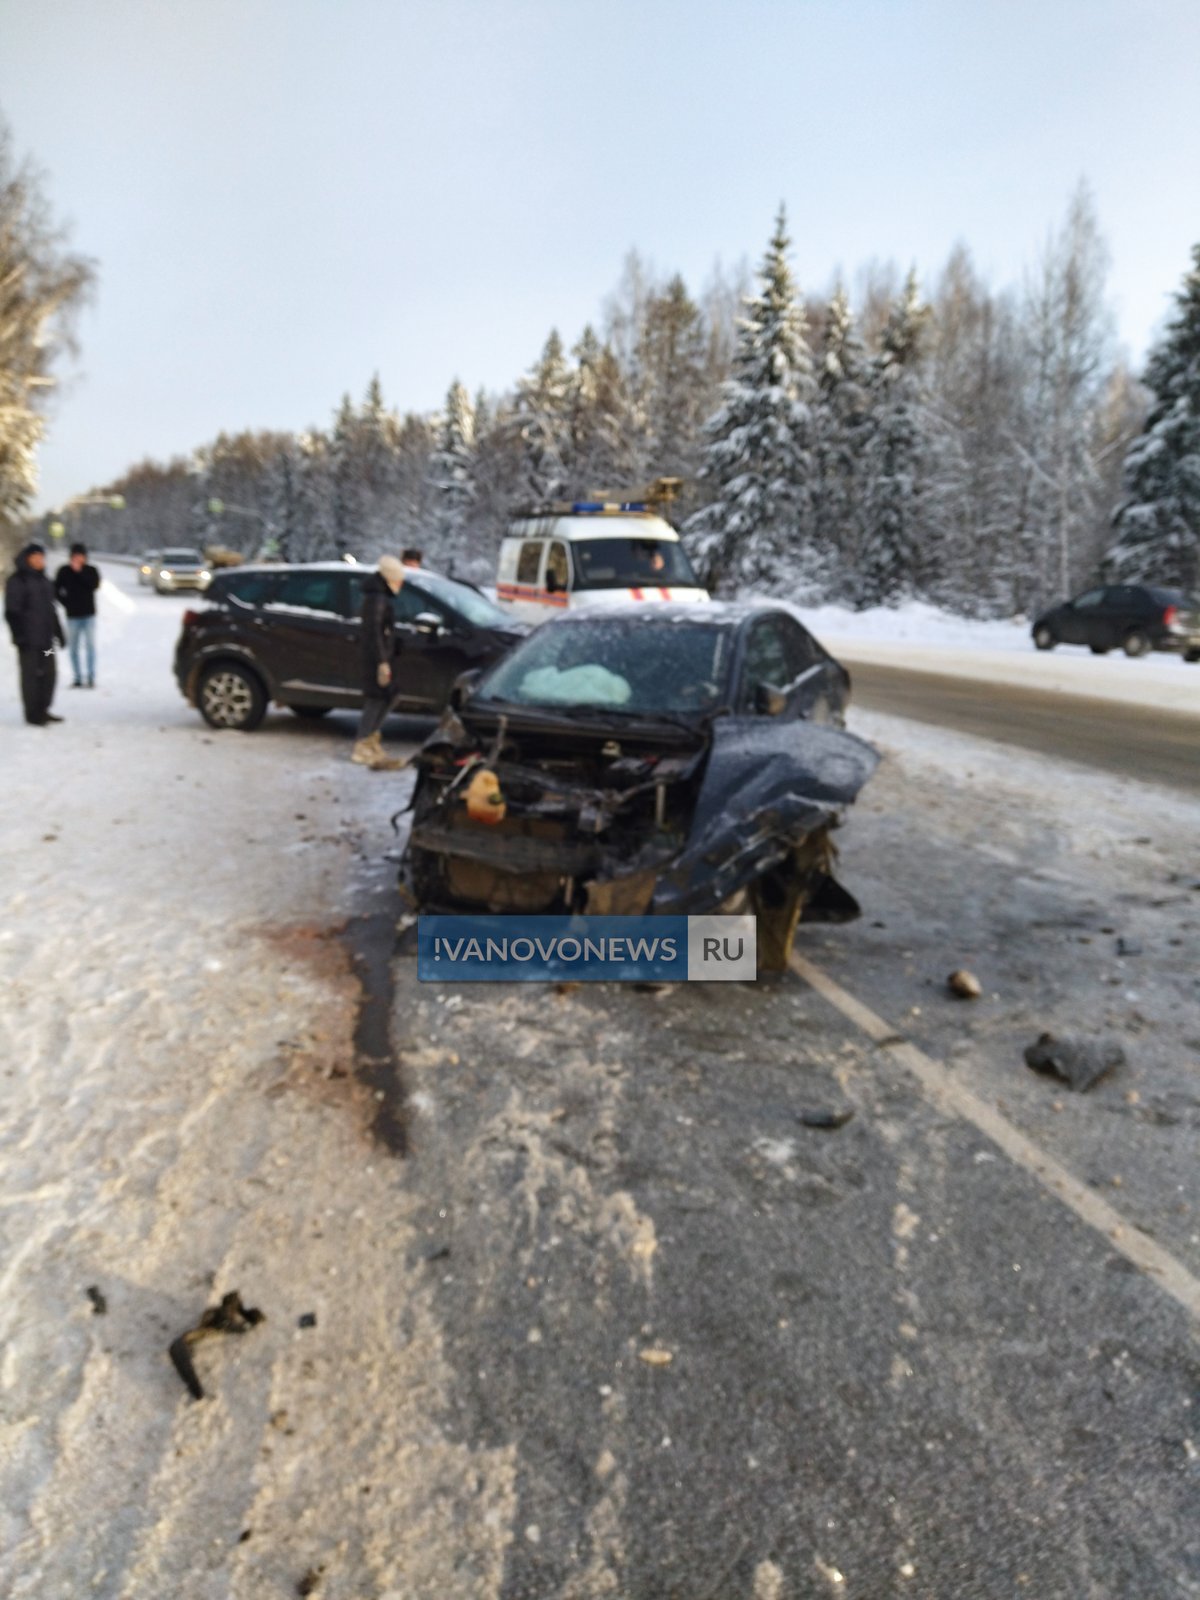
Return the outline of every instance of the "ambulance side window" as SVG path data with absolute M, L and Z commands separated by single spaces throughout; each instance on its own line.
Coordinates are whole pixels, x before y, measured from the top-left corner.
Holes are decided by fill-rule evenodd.
M 550 544 L 546 563 L 545 588 L 552 593 L 565 593 L 569 587 L 569 562 L 566 546 L 557 540 Z
M 543 545 L 541 541 L 524 541 L 521 547 L 517 565 L 516 582 L 520 584 L 534 585 L 538 583 Z

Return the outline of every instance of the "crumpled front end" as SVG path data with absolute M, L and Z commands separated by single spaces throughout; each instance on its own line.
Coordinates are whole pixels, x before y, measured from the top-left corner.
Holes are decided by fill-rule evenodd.
M 401 872 L 401 885 L 419 910 L 600 914 L 703 913 L 721 908 L 754 910 L 759 919 L 760 968 L 780 968 L 800 917 L 845 919 L 858 914 L 857 904 L 832 878 L 834 851 L 829 835 L 879 759 L 869 745 L 836 728 L 766 719 L 749 724 L 725 718 L 662 730 L 553 722 L 501 723 L 483 735 L 450 712 L 417 756 L 412 828 Z

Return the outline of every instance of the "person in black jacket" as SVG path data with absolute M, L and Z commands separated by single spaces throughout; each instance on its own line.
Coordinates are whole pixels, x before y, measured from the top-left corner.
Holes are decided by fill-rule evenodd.
M 396 770 L 404 765 L 402 760 L 389 757 L 383 752 L 380 731 L 395 694 L 393 684 L 397 647 L 393 598 L 399 592 L 404 580 L 404 566 L 396 557 L 385 555 L 378 561 L 378 571 L 365 581 L 362 592 L 361 632 L 364 701 L 351 760 L 375 770 Z
M 26 721 L 38 726 L 61 722 L 62 718 L 50 712 L 56 681 L 55 646 L 65 642 L 50 583 L 45 574 L 45 551 L 42 545 L 31 542 L 18 553 L 14 572 L 8 579 L 5 590 L 5 618 L 19 657 L 21 689 Z
M 59 568 L 54 581 L 55 595 L 67 613 L 69 647 L 74 679 L 72 687 L 85 687 L 81 656 L 86 655 L 87 672 L 86 687 L 95 687 L 95 637 L 96 593 L 101 581 L 99 571 L 88 562 L 86 546 L 80 542 L 71 546 L 69 563 Z

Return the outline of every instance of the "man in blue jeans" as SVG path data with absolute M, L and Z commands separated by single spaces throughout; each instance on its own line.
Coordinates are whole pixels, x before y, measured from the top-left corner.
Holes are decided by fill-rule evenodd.
M 67 613 L 69 649 L 74 676 L 72 687 L 95 687 L 95 596 L 101 580 L 98 570 L 87 561 L 87 549 L 81 542 L 71 545 L 69 562 L 58 570 L 54 585 L 55 595 Z M 82 667 L 86 658 L 86 679 Z

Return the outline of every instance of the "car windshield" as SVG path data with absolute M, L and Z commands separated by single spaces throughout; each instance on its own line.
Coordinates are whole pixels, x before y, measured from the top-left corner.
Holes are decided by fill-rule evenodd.
M 482 594 L 465 584 L 422 570 L 412 583 L 414 591 L 421 590 L 477 627 L 511 629 L 511 619 Z
M 698 587 L 698 581 L 682 545 L 676 541 L 654 538 L 605 537 L 593 539 L 573 540 L 570 546 L 575 568 L 575 589 L 627 588 L 668 586 Z
M 164 565 L 202 565 L 202 558 L 198 551 L 186 549 L 164 550 L 160 559 Z
M 541 627 L 490 672 L 477 691 L 480 699 L 551 708 L 582 707 L 641 713 L 697 712 L 721 704 L 733 635 L 727 627 L 680 618 L 640 617 L 571 619 Z

